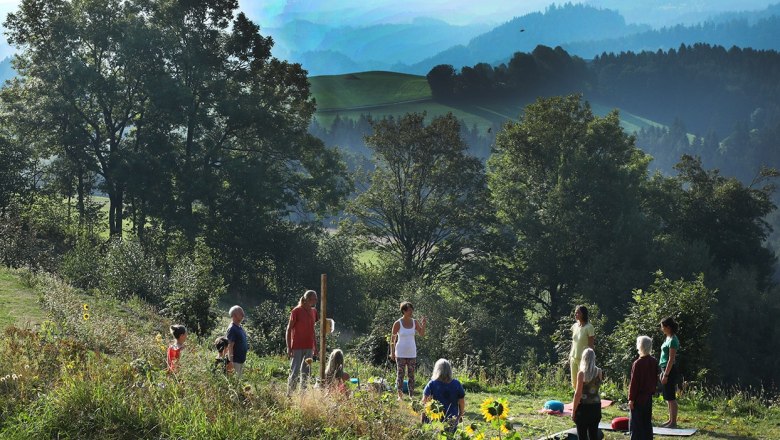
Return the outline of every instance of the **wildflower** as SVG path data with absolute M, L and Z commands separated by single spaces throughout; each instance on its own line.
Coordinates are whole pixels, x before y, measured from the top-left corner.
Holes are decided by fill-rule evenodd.
M 155 340 L 159 343 L 162 343 L 163 338 L 161 337 L 163 336 L 159 333 L 155 336 Z
M 88 321 L 90 317 L 89 313 L 84 313 L 83 316 L 83 320 Z
M 490 422 L 496 419 L 506 419 L 509 412 L 508 402 L 504 399 L 499 399 L 487 398 L 482 402 L 480 409 L 486 421 Z
M 478 433 L 474 436 L 474 440 L 484 440 L 485 438 L 485 434 L 481 432 L 479 433 Z
M 444 416 L 444 410 L 443 405 L 438 401 L 434 399 L 426 403 L 425 410 L 428 417 L 431 421 L 437 421 L 441 420 Z
M 306 358 L 305 361 L 306 364 L 311 365 L 313 361 L 313 359 L 311 358 Z
M 11 375 L 12 379 L 14 380 L 18 380 L 21 376 L 22 375 L 18 375 L 14 373 L 14 374 Z
M 89 305 L 85 303 L 84 303 L 82 307 L 85 312 L 88 312 L 89 310 Z
M 507 421 L 502 421 L 500 427 L 500 431 L 505 434 L 511 432 L 513 429 L 513 427 L 511 423 Z
M 468 425 L 467 425 L 465 429 L 466 434 L 470 436 L 473 436 L 477 431 L 479 427 L 477 423 L 472 423 Z

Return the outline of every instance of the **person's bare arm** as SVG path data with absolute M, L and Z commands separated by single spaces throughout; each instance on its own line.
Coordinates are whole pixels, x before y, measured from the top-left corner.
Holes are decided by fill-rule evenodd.
M 398 337 L 398 333 L 400 328 L 400 324 L 397 320 L 392 326 L 390 342 L 390 358 L 395 361 L 395 345 L 397 341 Z
M 292 359 L 292 350 L 291 346 L 292 340 L 292 329 L 295 323 L 292 312 L 291 314 L 288 323 L 286 331 L 286 342 L 288 357 Z
M 576 411 L 579 405 L 581 398 L 583 390 L 584 384 L 584 373 L 580 371 L 577 376 L 577 383 L 572 405 L 572 420 L 576 422 Z

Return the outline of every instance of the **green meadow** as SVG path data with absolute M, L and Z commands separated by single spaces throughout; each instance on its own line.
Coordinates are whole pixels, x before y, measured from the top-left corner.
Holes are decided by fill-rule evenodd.
M 369 114 L 376 118 L 391 116 L 399 116 L 410 112 L 427 113 L 428 119 L 451 113 L 471 127 L 475 125 L 482 131 L 510 120 L 516 120 L 529 101 L 497 101 L 488 103 L 453 105 L 443 104 L 433 100 L 430 88 L 425 77 L 421 76 L 392 72 L 372 71 L 347 74 L 310 77 L 311 91 L 316 100 L 318 109 L 315 118 L 319 124 L 329 127 L 337 117 L 356 120 L 363 114 Z M 620 110 L 621 124 L 626 131 L 635 132 L 645 127 L 662 125 L 651 120 Z M 590 102 L 595 114 L 603 116 L 615 108 L 607 103 Z

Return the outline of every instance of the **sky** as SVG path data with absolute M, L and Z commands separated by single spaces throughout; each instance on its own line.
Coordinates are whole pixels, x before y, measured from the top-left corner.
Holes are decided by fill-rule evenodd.
M 554 2 L 550 0 L 394 0 L 239 0 L 240 8 L 262 28 L 277 27 L 291 20 L 304 19 L 334 26 L 355 26 L 388 23 L 408 22 L 417 17 L 432 17 L 458 25 L 478 23 L 501 24 L 519 15 L 542 10 Z M 622 12 L 629 22 L 640 21 L 644 18 L 656 20 L 652 25 L 659 26 L 672 17 L 689 18 L 685 21 L 696 20 L 696 11 L 731 11 L 760 9 L 780 1 L 754 0 L 582 0 L 581 2 L 600 7 L 617 9 Z M 7 14 L 16 9 L 20 0 L 0 0 L 0 15 L 4 21 Z M 9 56 L 13 51 L 2 36 L 0 40 L 0 57 Z M 557 1 L 560 5 L 566 1 Z

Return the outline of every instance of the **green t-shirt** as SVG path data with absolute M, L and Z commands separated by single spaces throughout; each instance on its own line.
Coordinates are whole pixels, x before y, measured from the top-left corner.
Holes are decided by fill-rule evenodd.
M 589 337 L 595 336 L 595 331 L 593 326 L 589 323 L 586 323 L 583 327 L 578 323 L 574 323 L 571 328 L 572 332 L 572 347 L 570 353 L 570 359 L 581 359 L 583 351 L 588 347 Z
M 680 346 L 678 337 L 675 335 L 670 336 L 672 337 L 667 337 L 661 347 L 661 355 L 659 361 L 659 365 L 661 369 L 664 369 L 669 361 L 669 354 L 671 347 L 678 351 Z

